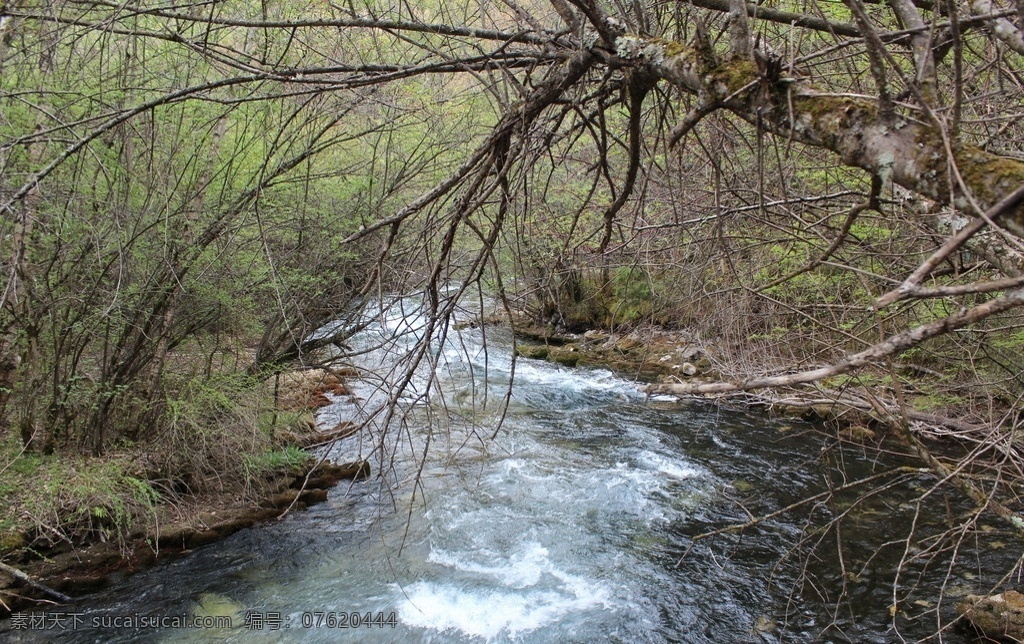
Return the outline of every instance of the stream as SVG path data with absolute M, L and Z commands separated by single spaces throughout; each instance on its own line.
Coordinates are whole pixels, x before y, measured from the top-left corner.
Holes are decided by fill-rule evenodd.
M 948 542 L 927 540 L 970 506 L 907 457 L 841 443 L 825 429 L 702 402 L 646 398 L 636 383 L 605 370 L 577 369 L 519 358 L 509 399 L 513 339 L 502 327 L 466 328 L 435 342 L 399 400 L 381 449 L 382 407 L 403 371 L 394 359 L 418 340 L 426 320 L 409 300 L 397 300 L 348 346 L 370 378 L 351 383 L 358 400 L 340 398 L 320 412 L 322 424 L 370 418 L 378 429 L 342 440 L 329 453 L 336 462 L 368 458 L 377 477 L 336 487 L 325 502 L 132 575 L 54 612 L 81 617 L 75 629 L 2 629 L 8 641 L 147 642 L 293 641 L 442 642 L 803 642 L 971 641 L 961 630 L 937 631 L 953 619 L 955 601 L 968 592 L 983 592 L 1017 560 L 1012 538 L 986 525 L 959 542 L 955 560 Z M 816 494 L 817 499 L 736 533 L 694 537 L 775 512 Z M 191 619 L 233 615 L 233 626 L 181 627 Z M 822 528 L 842 515 L 838 530 Z

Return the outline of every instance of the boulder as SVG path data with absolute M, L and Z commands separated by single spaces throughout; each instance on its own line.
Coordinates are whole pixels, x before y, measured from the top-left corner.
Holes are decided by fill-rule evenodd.
M 516 344 L 516 351 L 517 355 L 527 358 L 543 360 L 547 359 L 549 354 L 549 348 L 545 345 Z
M 965 601 L 957 604 L 956 609 L 965 619 L 986 637 L 998 639 L 1005 638 L 1015 641 L 1024 640 L 1024 595 L 1012 589 L 999 594 L 987 596 L 968 595 Z
M 698 371 L 697 367 L 691 363 L 685 362 L 680 365 L 674 365 L 672 370 L 676 370 L 683 375 L 688 377 L 696 375 Z

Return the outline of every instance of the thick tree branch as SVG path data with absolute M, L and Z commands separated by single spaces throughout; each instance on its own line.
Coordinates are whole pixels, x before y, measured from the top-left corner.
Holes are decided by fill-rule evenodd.
M 604 214 L 604 231 L 599 246 L 598 253 L 605 253 L 612 238 L 614 219 L 633 192 L 640 165 L 642 144 L 641 135 L 641 119 L 643 102 L 652 85 L 651 80 L 633 74 L 628 83 L 629 97 L 629 154 L 627 174 L 625 182 L 619 194 L 612 204 L 607 208 Z
M 898 117 L 894 123 L 887 122 L 875 102 L 865 98 L 821 92 L 805 79 L 781 78 L 765 92 L 747 91 L 762 84 L 758 69 L 752 61 L 735 60 L 726 62 L 713 69 L 704 69 L 698 53 L 688 45 L 624 35 L 614 45 L 621 64 L 647 67 L 651 73 L 692 94 L 716 97 L 735 114 L 776 134 L 837 153 L 847 165 L 860 168 L 942 203 L 952 202 L 967 210 L 972 199 L 987 211 L 1024 183 L 1024 160 L 996 155 L 971 145 L 952 142 L 953 159 L 949 159 L 941 134 L 934 126 Z M 1024 230 L 1024 205 L 1018 204 L 1002 213 L 1000 222 L 1016 231 Z M 970 199 L 959 189 L 950 195 L 950 186 L 959 183 L 950 179 L 950 163 L 955 164 L 970 194 Z
M 885 67 L 885 48 L 881 40 L 878 36 L 868 16 L 861 0 L 844 0 L 844 4 L 848 6 L 865 37 L 865 51 L 869 60 L 869 68 L 876 84 L 880 114 L 883 120 L 890 121 L 895 113 L 895 107 L 889 90 L 888 77 Z
M 889 4 L 899 19 L 907 29 L 913 29 L 912 44 L 916 73 L 916 82 L 924 99 L 930 103 L 936 99 L 935 70 L 935 62 L 932 50 L 932 35 L 928 29 L 917 7 L 909 0 L 888 0 Z
M 795 13 L 778 10 L 763 6 L 746 3 L 746 9 L 747 15 L 752 17 L 756 15 L 757 19 L 809 29 L 849 37 L 858 37 L 862 35 L 858 27 L 853 24 L 830 21 L 805 13 Z M 730 12 L 732 5 L 731 0 L 689 0 L 688 3 L 698 7 L 726 13 Z
M 1007 18 L 997 18 L 992 20 L 992 33 L 1005 45 L 1019 54 L 1024 55 L 1024 33 Z M 991 0 L 973 0 L 970 5 L 971 12 L 976 15 L 994 14 L 998 9 Z
M 755 16 L 759 20 L 797 27 L 854 39 L 863 37 L 862 32 L 856 24 L 833 21 L 805 13 L 795 13 L 777 10 L 758 4 L 746 3 L 747 16 Z M 1000 30 L 1006 32 L 1006 22 L 1012 28 L 1013 24 L 1004 19 L 1017 14 L 1013 9 L 1003 10 L 991 4 L 990 0 L 978 0 L 989 4 L 990 10 L 986 11 L 979 7 L 970 18 L 959 20 L 961 28 L 982 24 L 996 24 Z M 687 4 L 714 11 L 725 13 L 730 12 L 730 0 L 687 0 Z M 909 28 L 897 31 L 879 31 L 878 35 L 885 42 L 891 42 L 932 28 L 929 24 L 922 28 Z M 934 10 L 931 2 L 913 2 L 914 6 L 922 9 Z M 942 30 L 949 26 L 947 21 L 933 25 L 936 30 Z M 879 4 L 884 0 L 865 0 L 865 4 Z
M 995 314 L 1020 306 L 1024 303 L 1024 290 L 1018 290 L 945 318 L 904 331 L 832 365 L 793 374 L 755 378 L 740 382 L 656 384 L 648 386 L 646 392 L 653 394 L 677 394 L 682 395 L 705 394 L 717 394 L 810 383 L 852 371 L 868 364 L 898 353 L 929 339 L 969 325 Z
M 33 579 L 28 575 L 22 571 L 0 561 L 0 572 L 3 572 L 49 596 L 60 602 L 70 602 L 72 598 L 41 583 Z
M 752 51 L 751 33 L 746 10 L 746 0 L 729 0 L 729 23 L 730 49 L 734 57 L 744 59 L 751 59 Z

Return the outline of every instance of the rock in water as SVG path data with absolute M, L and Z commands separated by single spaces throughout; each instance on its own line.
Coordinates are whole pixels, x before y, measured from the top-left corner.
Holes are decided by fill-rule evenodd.
M 1024 594 L 1009 589 L 1003 593 L 989 596 L 969 595 L 965 601 L 956 605 L 957 611 L 976 628 L 989 638 L 1008 638 L 1015 641 L 1024 640 Z
M 230 619 L 232 628 L 241 627 L 244 621 L 244 606 L 228 597 L 214 593 L 204 593 L 199 598 L 198 603 L 193 610 L 193 615 L 198 618 L 208 618 L 217 617 Z

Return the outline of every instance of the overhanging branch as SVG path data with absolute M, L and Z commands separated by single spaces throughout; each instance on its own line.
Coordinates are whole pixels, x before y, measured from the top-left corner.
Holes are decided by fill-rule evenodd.
M 653 394 L 675 394 L 679 395 L 718 394 L 811 383 L 855 370 L 868 364 L 898 353 L 931 338 L 959 329 L 996 314 L 1024 304 L 1024 290 L 1017 290 L 956 314 L 904 331 L 832 365 L 792 374 L 755 378 L 740 382 L 654 384 L 647 387 L 646 392 Z
M 996 155 L 971 145 L 953 141 L 950 159 L 941 133 L 936 127 L 897 116 L 891 123 L 880 111 L 876 102 L 866 98 L 822 92 L 805 79 L 784 77 L 767 84 L 752 61 L 732 60 L 707 70 L 696 50 L 686 45 L 655 39 L 626 36 L 617 39 L 614 48 L 618 65 L 646 67 L 650 73 L 689 93 L 719 99 L 731 112 L 776 134 L 837 153 L 845 164 L 867 171 L 941 203 L 952 202 L 966 210 L 972 201 L 987 211 L 1024 183 L 1024 160 Z M 1024 230 L 1024 205 L 1019 204 L 1003 213 L 1000 222 L 1016 230 Z M 950 186 L 960 182 L 950 180 L 950 168 L 955 164 L 968 194 L 958 188 L 950 195 Z

